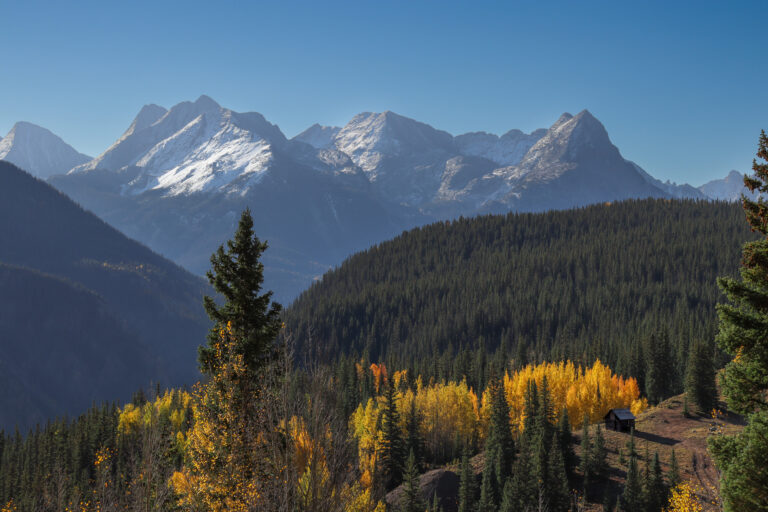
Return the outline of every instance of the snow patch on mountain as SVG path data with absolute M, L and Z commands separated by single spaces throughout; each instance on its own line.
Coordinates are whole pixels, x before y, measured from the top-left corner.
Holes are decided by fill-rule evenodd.
M 5 160 L 40 178 L 44 179 L 56 174 L 63 174 L 73 167 L 88 161 L 92 158 L 78 152 L 59 137 L 46 129 L 28 122 L 17 122 L 4 138 L 0 139 L 0 160 Z
M 335 138 L 341 130 L 341 127 L 329 126 L 322 126 L 318 124 L 314 124 L 290 140 L 306 143 L 318 149 L 325 149 L 333 146 Z
M 479 156 L 491 160 L 497 164 L 507 166 L 518 164 L 531 147 L 542 137 L 547 133 L 547 129 L 538 129 L 528 135 L 519 130 L 513 129 L 501 136 L 484 132 L 473 132 L 460 135 L 454 138 L 460 154 L 467 156 Z

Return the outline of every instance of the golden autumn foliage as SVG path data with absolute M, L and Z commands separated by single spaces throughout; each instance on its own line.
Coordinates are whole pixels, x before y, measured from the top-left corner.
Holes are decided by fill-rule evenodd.
M 419 427 L 427 450 L 432 460 L 440 460 L 454 443 L 458 440 L 460 444 L 471 443 L 477 438 L 479 424 L 478 397 L 465 381 L 432 383 L 425 386 L 420 378 L 416 380 L 415 390 L 404 386 L 407 380 L 405 372 L 393 372 L 393 382 L 397 384 L 395 396 L 400 419 L 400 426 L 405 436 L 406 420 L 413 402 L 420 419 Z M 358 456 L 361 475 L 361 482 L 366 488 L 371 485 L 383 438 L 381 426 L 384 396 L 368 399 L 366 405 L 360 404 L 350 419 L 350 431 L 358 443 Z M 381 364 L 376 369 L 386 375 L 386 370 Z
M 209 382 L 196 385 L 194 395 L 193 424 L 187 435 L 185 466 L 183 471 L 174 473 L 170 480 L 170 484 L 179 497 L 181 506 L 193 510 L 245 512 L 258 509 L 260 497 L 260 485 L 266 476 L 260 474 L 259 467 L 263 453 L 261 429 L 252 421 L 257 418 L 258 410 L 252 410 L 258 401 L 254 391 L 244 384 L 246 368 L 242 357 L 235 349 L 236 341 L 230 324 L 226 329 L 220 329 L 219 339 L 214 345 L 216 366 Z M 279 470 L 271 478 L 281 478 Z
M 672 489 L 668 503 L 668 507 L 664 508 L 665 512 L 701 512 L 703 507 L 696 497 L 695 490 L 689 482 L 683 482 Z
M 634 414 L 638 414 L 647 407 L 647 400 L 641 397 L 636 379 L 614 375 L 610 368 L 598 360 L 591 367 L 583 368 L 568 361 L 527 366 L 511 374 L 506 373 L 503 379 L 504 391 L 510 410 L 510 424 L 518 433 L 523 427 L 525 394 L 530 382 L 534 381 L 541 387 L 545 377 L 556 415 L 566 407 L 573 422 L 587 414 L 592 422 L 601 420 L 610 408 L 630 408 Z M 396 391 L 395 396 L 404 436 L 406 420 L 413 403 L 420 419 L 420 432 L 431 460 L 439 460 L 447 454 L 454 445 L 474 444 L 484 437 L 490 411 L 489 390 L 484 391 L 481 402 L 465 381 L 432 382 L 424 384 L 420 376 L 409 388 L 405 372 L 393 372 L 392 376 Z M 357 442 L 361 484 L 366 487 L 371 486 L 383 437 L 381 426 L 384 397 L 380 395 L 359 406 L 350 418 L 350 431 Z M 387 368 L 383 365 L 372 364 L 370 368 L 376 384 L 387 377 Z M 362 372 L 362 365 L 358 365 L 358 372 Z
M 636 416 L 647 407 L 647 400 L 640 397 L 640 391 L 636 381 L 633 377 L 626 378 L 613 374 L 610 368 L 598 360 L 589 368 L 577 367 L 570 361 L 529 365 L 511 374 L 505 373 L 503 380 L 505 394 L 510 410 L 510 423 L 516 431 L 522 430 L 524 419 L 524 406 L 525 394 L 530 382 L 534 380 L 539 388 L 546 379 L 554 411 L 558 414 L 566 407 L 570 419 L 577 422 L 586 415 L 593 422 L 600 421 L 611 408 L 630 408 Z M 482 426 L 486 427 L 490 406 L 490 399 L 488 389 L 483 394 L 481 412 Z

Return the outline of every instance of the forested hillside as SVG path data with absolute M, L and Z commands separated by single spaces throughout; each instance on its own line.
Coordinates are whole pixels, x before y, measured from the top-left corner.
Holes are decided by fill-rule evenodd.
M 592 206 L 581 209 L 540 214 L 514 214 L 463 219 L 420 227 L 351 257 L 300 296 L 285 314 L 285 321 L 301 348 L 310 336 L 329 359 L 343 354 L 387 363 L 389 367 L 412 368 L 427 376 L 458 378 L 466 374 L 474 386 L 483 386 L 488 365 L 503 365 L 511 358 L 519 365 L 532 360 L 572 360 L 590 364 L 598 357 L 622 374 L 636 376 L 643 387 L 648 359 L 673 362 L 672 375 L 684 375 L 688 345 L 697 339 L 711 343 L 715 333 L 715 304 L 723 298 L 715 282 L 717 276 L 737 274 L 741 244 L 751 237 L 740 205 L 716 202 L 645 200 Z M 681 391 L 682 382 L 672 382 L 670 391 Z M 665 343 L 649 343 L 652 337 Z
M 171 385 L 193 384 L 198 378 L 195 349 L 202 341 L 208 326 L 200 299 L 207 288 L 203 281 L 115 230 L 48 185 L 7 162 L 0 162 L 0 300 L 3 306 L 0 316 L 0 382 L 0 428 L 26 427 L 51 416 L 80 413 L 95 400 L 126 400 L 136 388 L 155 382 Z

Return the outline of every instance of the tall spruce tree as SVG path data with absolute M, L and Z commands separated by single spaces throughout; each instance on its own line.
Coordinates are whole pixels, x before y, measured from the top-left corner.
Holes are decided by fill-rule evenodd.
M 506 479 L 510 476 L 515 457 L 515 445 L 511 430 L 509 408 L 504 394 L 503 385 L 500 381 L 493 381 L 490 388 L 491 398 L 491 411 L 485 447 L 485 464 L 483 474 L 483 490 L 485 490 L 486 474 L 494 476 L 490 483 L 494 505 L 497 509 Z
M 469 448 L 465 445 L 462 457 L 460 472 L 459 495 L 458 512 L 474 512 L 476 503 L 476 478 L 469 461 Z
M 707 414 L 713 409 L 717 407 L 717 390 L 715 382 L 715 370 L 713 361 L 711 348 L 704 343 L 695 343 L 690 351 L 688 367 L 685 378 L 685 386 L 686 398 L 690 398 L 697 406 L 700 413 Z
M 563 455 L 564 462 L 567 474 L 570 476 L 575 465 L 575 456 L 573 448 L 573 436 L 571 430 L 571 426 L 568 414 L 567 407 L 564 407 L 559 419 L 558 432 L 560 445 Z
M 512 478 L 508 478 L 504 486 L 503 491 L 499 512 L 515 512 L 520 509 L 517 508 L 516 498 L 514 492 L 514 487 L 512 482 Z
M 722 475 L 721 491 L 726 511 L 768 511 L 768 466 L 764 463 L 768 458 L 768 204 L 764 196 L 768 193 L 768 138 L 763 130 L 759 139 L 757 158 L 753 162 L 754 175 L 745 177 L 745 185 L 751 192 L 759 194 L 756 201 L 742 195 L 742 203 L 750 228 L 761 235 L 759 239 L 743 245 L 741 279 L 721 278 L 717 281 L 730 303 L 718 305 L 719 331 L 716 339 L 721 349 L 733 356 L 733 360 L 727 364 L 719 379 L 730 408 L 747 415 L 747 427 L 737 436 L 718 436 L 711 440 L 710 446 Z
M 674 394 L 675 382 L 674 358 L 672 353 L 668 335 L 665 330 L 650 336 L 646 343 L 644 352 L 646 361 L 645 384 L 646 395 L 651 403 L 656 404 Z
M 406 428 L 405 451 L 413 451 L 417 467 L 421 471 L 424 467 L 424 440 L 421 431 L 421 426 L 422 418 L 416 406 L 416 401 L 412 399 L 411 406 L 406 417 Z
M 237 342 L 235 349 L 241 354 L 249 373 L 253 373 L 272 355 L 275 341 L 282 326 L 280 315 L 281 305 L 271 301 L 272 291 L 261 293 L 264 267 L 260 260 L 262 254 L 268 247 L 267 242 L 261 242 L 253 230 L 253 220 L 247 208 L 242 214 L 233 239 L 226 242 L 226 251 L 223 244 L 211 257 L 211 270 L 206 274 L 211 286 L 226 300 L 220 307 L 212 297 L 204 297 L 204 309 L 215 324 L 208 336 L 208 345 L 199 347 L 199 360 L 202 373 L 209 376 L 214 372 L 216 361 L 216 347 L 220 338 L 220 330 L 229 324 Z
M 401 498 L 400 509 L 403 512 L 424 512 L 425 505 L 421 495 L 420 486 L 419 472 L 413 451 L 411 450 L 405 465 L 404 480 L 404 491 Z
M 664 477 L 659 459 L 658 452 L 655 452 L 649 472 L 649 477 L 645 486 L 644 490 L 646 510 L 649 512 L 661 512 L 664 507 L 667 503 L 668 491 L 664 481 Z
M 643 493 L 639 471 L 636 456 L 631 456 L 628 468 L 624 491 L 621 498 L 622 504 L 622 510 L 629 512 L 643 512 L 644 508 L 643 497 Z
M 603 433 L 601 427 L 597 425 L 594 442 L 591 454 L 591 459 L 590 463 L 591 467 L 591 474 L 598 479 L 606 478 L 609 467 L 607 460 L 607 450 Z
M 669 488 L 673 488 L 677 486 L 681 481 L 680 471 L 675 452 L 674 448 L 671 453 L 670 460 L 670 467 L 667 476 L 667 480 Z
M 381 453 L 377 469 L 379 482 L 387 491 L 401 484 L 406 461 L 405 444 L 400 427 L 400 419 L 394 386 L 391 379 L 387 379 L 385 386 L 384 400 L 382 416 L 382 430 Z
M 537 505 L 539 485 L 536 478 L 532 461 L 532 456 L 526 436 L 521 436 L 519 444 L 519 453 L 516 459 L 513 467 L 512 486 L 513 497 L 516 504 L 515 510 L 534 510 Z

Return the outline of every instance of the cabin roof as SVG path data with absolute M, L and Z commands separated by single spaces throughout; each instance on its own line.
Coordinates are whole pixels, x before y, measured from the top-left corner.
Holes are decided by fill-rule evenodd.
M 620 420 L 632 420 L 636 419 L 629 409 L 612 409 L 606 414 L 606 418 L 613 412 L 616 417 Z

